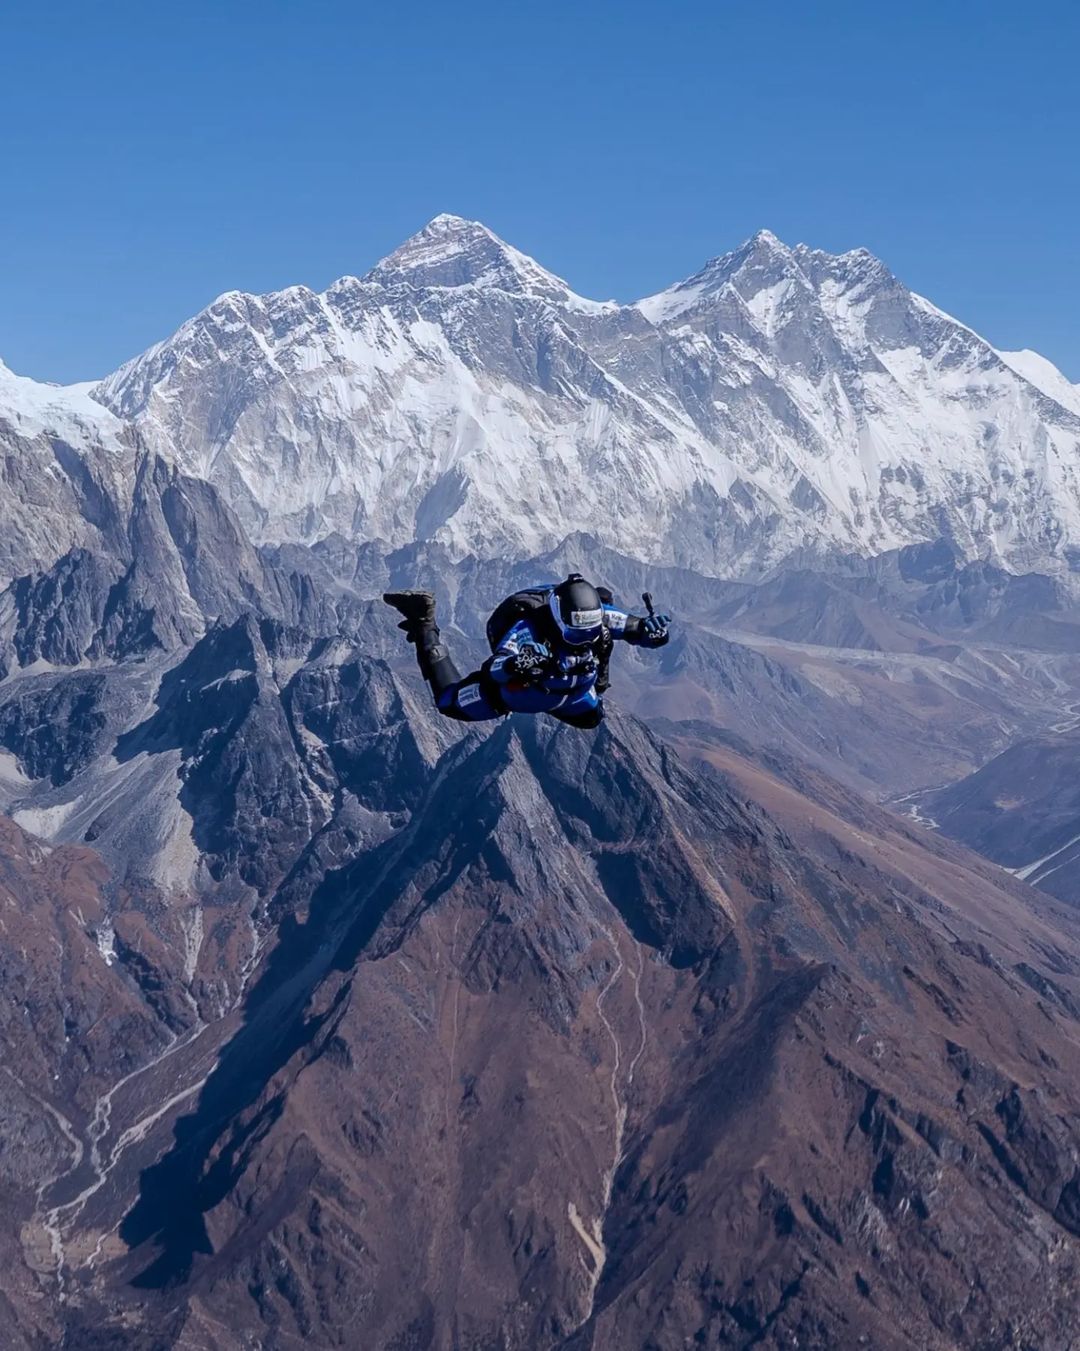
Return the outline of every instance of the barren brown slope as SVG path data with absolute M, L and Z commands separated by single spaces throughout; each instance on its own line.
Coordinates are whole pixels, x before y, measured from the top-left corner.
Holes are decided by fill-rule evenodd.
M 130 966 L 116 961 L 104 895 L 111 882 L 102 861 L 87 848 L 49 846 L 0 816 L 0 1047 L 0 1273 L 0 1342 L 6 1349 L 55 1345 L 61 1334 L 64 1251 L 51 1196 L 53 1182 L 88 1163 L 86 1140 L 109 1090 L 130 1070 L 162 1053 L 177 1039 L 181 1021 L 166 991 L 141 988 Z
M 616 697 L 640 717 L 703 722 L 734 731 L 759 747 L 785 750 L 877 800 L 959 780 L 1020 737 L 1044 732 L 1072 716 L 1070 710 L 1080 697 L 1080 657 L 990 649 L 957 643 L 909 653 L 844 650 L 730 631 L 714 632 L 683 625 L 662 658 L 635 662 L 621 658 L 614 666 Z
M 1020 741 L 959 782 L 920 798 L 920 810 L 930 812 L 942 831 L 979 851 L 1053 896 L 1080 903 L 1080 730 L 1073 726 L 1070 730 Z
M 99 1268 L 71 1300 L 71 1345 L 212 1348 L 245 1346 L 506 1347 L 748 1346 L 1069 1347 L 1077 1334 L 1075 1294 L 1080 1262 L 1080 938 L 1074 916 L 963 852 L 815 777 L 805 792 L 730 752 L 716 768 L 689 769 L 631 720 L 618 719 L 594 738 L 525 724 L 449 752 L 409 827 L 370 856 L 335 873 L 252 989 L 246 1021 L 120 1228 L 131 1254 Z

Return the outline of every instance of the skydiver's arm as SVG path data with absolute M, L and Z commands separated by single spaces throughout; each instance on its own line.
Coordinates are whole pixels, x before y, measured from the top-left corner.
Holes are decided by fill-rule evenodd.
M 631 645 L 654 647 L 663 645 L 669 640 L 665 629 L 663 636 L 659 640 L 654 636 L 649 635 L 646 630 L 646 621 L 644 617 L 629 614 L 609 605 L 605 605 L 605 621 L 613 639 L 625 641 Z M 667 616 L 660 616 L 662 620 Z
M 612 605 L 604 604 L 605 624 L 613 639 L 625 641 L 633 645 L 637 644 L 640 640 L 640 631 L 641 621 L 639 617 L 631 615 L 618 609 Z
M 516 677 L 515 660 L 525 648 L 537 648 L 547 656 L 547 649 L 539 643 L 527 624 L 520 620 L 508 632 L 500 642 L 495 652 L 486 665 L 491 676 L 498 684 L 505 684 Z

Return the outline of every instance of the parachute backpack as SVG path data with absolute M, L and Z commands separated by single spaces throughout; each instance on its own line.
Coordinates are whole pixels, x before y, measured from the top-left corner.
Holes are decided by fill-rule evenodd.
M 514 625 L 522 619 L 541 611 L 548 616 L 548 598 L 550 587 L 521 589 L 504 599 L 491 614 L 486 623 L 486 635 L 491 651 L 495 652 L 499 644 Z

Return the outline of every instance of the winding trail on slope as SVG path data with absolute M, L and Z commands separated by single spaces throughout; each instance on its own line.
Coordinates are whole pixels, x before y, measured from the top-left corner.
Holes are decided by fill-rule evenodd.
M 56 1107 L 30 1088 L 7 1066 L 0 1066 L 1 1070 L 34 1102 L 52 1118 L 72 1149 L 72 1158 L 66 1169 L 46 1176 L 38 1183 L 35 1194 L 35 1208 L 29 1224 L 31 1231 L 34 1224 L 39 1224 L 47 1239 L 58 1283 L 58 1296 L 62 1303 L 65 1297 L 63 1274 L 64 1251 L 62 1234 L 57 1224 L 51 1221 L 51 1212 L 46 1211 L 44 1197 L 53 1184 L 79 1167 L 85 1154 L 85 1145 L 71 1121 Z
M 195 1042 L 206 1030 L 207 1025 L 200 1021 L 183 1037 L 175 1037 L 159 1055 L 126 1075 L 96 1099 L 83 1140 L 69 1122 L 47 1103 L 41 1103 L 58 1122 L 73 1146 L 73 1157 L 67 1169 L 39 1184 L 34 1219 L 49 1237 L 54 1261 L 54 1273 L 61 1302 L 65 1297 L 65 1271 L 71 1231 L 91 1198 L 102 1188 L 127 1149 L 145 1138 L 150 1129 L 174 1108 L 201 1088 L 210 1070 L 198 1081 L 177 1092 L 126 1127 L 106 1154 L 104 1147 L 111 1130 L 114 1099 L 125 1087 L 149 1074 Z M 85 1163 L 89 1163 L 93 1176 L 72 1199 L 64 1201 L 57 1198 L 56 1193 L 75 1178 Z M 53 1193 L 53 1205 L 48 1205 L 49 1193 Z M 96 1252 L 100 1250 L 104 1235 L 99 1239 Z
M 597 1014 L 607 1033 L 613 1049 L 613 1061 L 610 1079 L 610 1091 L 614 1117 L 612 1161 L 603 1174 L 599 1212 L 588 1227 L 573 1201 L 568 1204 L 568 1215 L 571 1225 L 579 1236 L 591 1259 L 586 1307 L 579 1326 L 587 1322 L 594 1309 L 596 1292 L 606 1264 L 607 1252 L 603 1236 L 616 1176 L 624 1157 L 625 1128 L 628 1114 L 628 1094 L 647 1043 L 647 1025 L 640 987 L 644 962 L 643 951 L 638 947 L 638 964 L 630 972 L 640 1031 L 639 1042 L 626 1074 L 623 1093 L 619 1087 L 619 1077 L 623 1062 L 623 1047 L 616 1031 L 603 1008 L 627 967 L 618 941 L 607 925 L 600 925 L 615 958 L 615 965 L 597 998 Z

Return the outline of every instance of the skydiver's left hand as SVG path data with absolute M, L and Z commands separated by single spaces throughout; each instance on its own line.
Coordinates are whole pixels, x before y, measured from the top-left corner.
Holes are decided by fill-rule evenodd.
M 652 647 L 664 646 L 669 640 L 669 627 L 671 623 L 671 616 L 664 614 L 651 614 L 643 619 L 642 628 L 647 644 Z

